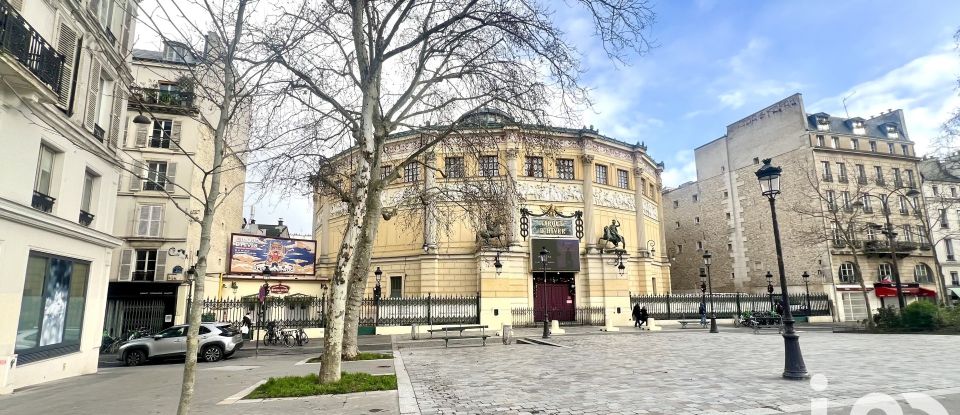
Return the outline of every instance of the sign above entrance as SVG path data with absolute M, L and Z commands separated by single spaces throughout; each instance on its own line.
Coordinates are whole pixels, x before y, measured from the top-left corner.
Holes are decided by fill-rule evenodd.
M 548 252 L 545 267 L 546 271 L 563 272 L 579 272 L 580 268 L 579 241 L 575 239 L 532 239 L 530 248 L 531 256 L 531 270 L 534 274 L 544 270 L 544 264 L 541 263 L 539 255 L 540 251 L 545 248 Z
M 552 217 L 531 217 L 531 236 L 536 237 L 574 237 L 575 223 L 574 218 Z
M 282 284 L 278 284 L 276 285 L 270 286 L 269 291 L 274 294 L 285 294 L 289 293 L 290 287 L 286 285 Z

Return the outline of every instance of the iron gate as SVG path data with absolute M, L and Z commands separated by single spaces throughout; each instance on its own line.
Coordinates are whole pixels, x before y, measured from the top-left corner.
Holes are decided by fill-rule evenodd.
M 155 333 L 163 329 L 164 323 L 165 302 L 161 299 L 134 300 L 130 299 L 108 299 L 104 328 L 105 332 L 113 338 L 131 330 L 145 326 L 150 333 Z

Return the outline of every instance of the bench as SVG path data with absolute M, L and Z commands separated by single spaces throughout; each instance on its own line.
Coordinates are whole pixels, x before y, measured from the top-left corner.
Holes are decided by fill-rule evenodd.
M 778 328 L 778 333 L 782 333 L 783 329 L 783 322 L 781 316 L 772 317 L 774 316 L 763 316 L 761 317 L 750 317 L 750 320 L 752 320 L 752 327 L 756 335 L 761 329 L 770 328 Z
M 698 324 L 702 327 L 700 328 L 705 328 L 707 325 L 699 320 L 691 321 L 683 320 L 679 320 L 678 323 L 681 324 L 681 328 L 685 329 L 688 324 Z
M 449 340 L 468 339 L 478 338 L 482 340 L 482 345 L 485 346 L 486 338 L 491 337 L 490 335 L 486 335 L 485 330 L 489 327 L 486 325 L 463 325 L 457 326 L 444 327 L 436 329 L 431 329 L 427 331 L 430 333 L 431 338 L 433 338 L 433 333 L 437 332 L 441 332 L 445 335 L 441 338 L 445 341 L 445 347 L 449 347 Z M 470 330 L 480 330 L 480 334 L 472 334 L 464 335 L 464 332 Z M 452 334 L 455 330 L 459 334 L 455 336 Z

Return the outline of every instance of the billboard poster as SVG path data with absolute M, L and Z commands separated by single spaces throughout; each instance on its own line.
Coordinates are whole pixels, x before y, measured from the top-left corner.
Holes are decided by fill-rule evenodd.
M 66 319 L 69 287 L 73 269 L 73 262 L 56 258 L 52 258 L 49 263 L 46 277 L 44 282 L 43 301 L 44 307 L 39 346 L 58 344 L 62 342 Z
M 262 273 L 265 268 L 269 268 L 272 274 L 287 275 L 315 275 L 315 263 L 316 241 L 284 238 L 271 238 L 258 235 L 232 234 L 230 248 L 229 273 L 238 274 Z
M 541 264 L 539 257 L 539 252 L 544 247 L 548 252 L 546 260 L 546 271 L 571 272 L 580 272 L 580 257 L 579 240 L 575 239 L 541 239 L 533 238 L 531 241 L 531 270 L 535 273 L 543 270 L 543 264 Z

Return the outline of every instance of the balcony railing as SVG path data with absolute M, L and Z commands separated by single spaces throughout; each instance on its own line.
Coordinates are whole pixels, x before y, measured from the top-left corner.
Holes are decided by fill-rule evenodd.
M 61 76 L 64 66 L 64 56 L 56 52 L 52 45 L 45 40 L 6 0 L 0 0 L 0 50 L 10 54 L 42 82 L 55 92 L 60 92 Z
M 830 174 L 823 174 L 822 176 L 822 180 L 825 182 L 832 182 L 833 180 L 833 176 Z
M 140 104 L 147 106 L 155 107 L 159 109 L 194 110 L 194 94 L 190 92 L 163 90 L 152 88 L 134 88 L 130 100 L 131 105 Z
M 894 183 L 895 188 L 902 188 L 904 184 L 902 180 L 900 179 L 896 179 L 895 178 Z
M 848 183 L 848 177 L 845 175 L 841 175 L 839 176 L 838 177 L 838 182 L 841 183 Z
M 134 271 L 132 274 L 132 281 L 155 281 L 156 270 L 152 271 Z
M 867 184 L 867 178 L 863 176 L 859 176 L 861 177 L 858 177 L 857 182 L 859 184 Z
M 103 141 L 104 143 L 105 135 L 105 130 L 101 127 L 99 125 L 95 124 L 93 130 L 93 135 L 96 139 L 102 143 Z
M 40 192 L 34 191 L 33 194 L 31 206 L 36 209 L 47 213 L 51 212 L 54 205 L 56 199 Z
M 881 177 L 879 177 L 875 179 L 876 186 L 877 185 L 881 185 L 881 186 L 885 185 L 885 180 Z
M 90 226 L 95 216 L 95 215 L 92 214 L 83 210 L 80 210 L 79 219 L 79 223 L 84 226 Z
M 107 39 L 111 44 L 111 45 L 115 45 L 116 43 L 116 38 L 115 36 L 109 28 L 108 28 L 106 29 L 105 30 L 105 35 Z

